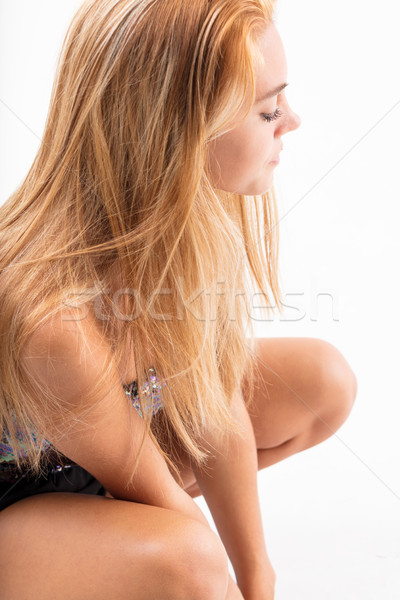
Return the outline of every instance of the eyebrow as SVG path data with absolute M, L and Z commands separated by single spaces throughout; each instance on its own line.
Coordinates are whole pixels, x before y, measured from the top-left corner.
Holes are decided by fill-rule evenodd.
M 290 84 L 287 83 L 283 83 L 274 89 L 261 96 L 256 98 L 254 104 L 259 104 L 259 103 L 268 99 L 278 94 Z

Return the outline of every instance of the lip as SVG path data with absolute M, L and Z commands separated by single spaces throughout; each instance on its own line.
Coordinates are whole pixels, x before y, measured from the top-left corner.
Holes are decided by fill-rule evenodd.
M 269 164 L 276 164 L 276 165 L 280 163 L 280 157 L 278 156 L 277 158 L 272 161 L 271 160 Z
M 281 141 L 281 148 L 279 153 L 277 157 L 271 161 L 270 162 L 269 164 L 279 164 L 280 160 L 280 151 L 281 153 L 283 149 L 283 145 Z

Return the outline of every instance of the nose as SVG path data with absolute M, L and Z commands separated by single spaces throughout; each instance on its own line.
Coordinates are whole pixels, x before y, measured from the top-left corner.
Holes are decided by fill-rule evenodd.
M 299 115 L 293 111 L 291 111 L 292 113 L 292 117 L 293 125 L 290 129 L 294 130 L 300 127 L 301 123 L 301 119 Z
M 301 123 L 301 119 L 299 115 L 293 111 L 289 105 L 287 105 L 286 110 L 286 119 L 283 120 L 280 135 L 293 131 L 300 127 Z
M 299 115 L 296 113 L 289 107 L 288 122 L 288 129 L 291 131 L 295 130 L 300 127 L 301 123 L 301 119 Z

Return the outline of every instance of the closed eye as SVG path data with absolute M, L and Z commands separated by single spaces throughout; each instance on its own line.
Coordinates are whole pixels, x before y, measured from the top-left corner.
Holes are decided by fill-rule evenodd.
M 274 112 L 275 113 L 262 113 L 261 115 L 264 120 L 268 122 L 274 121 L 275 120 L 281 117 L 283 113 L 282 112 L 278 107 Z

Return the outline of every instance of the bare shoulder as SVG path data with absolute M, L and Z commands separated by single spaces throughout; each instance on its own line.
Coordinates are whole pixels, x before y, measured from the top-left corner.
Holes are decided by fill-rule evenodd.
M 79 320 L 79 311 L 64 312 L 45 320 L 32 334 L 23 351 L 21 358 L 32 399 L 42 421 L 41 426 L 45 436 L 60 452 L 85 468 L 97 478 L 111 486 L 115 485 L 116 464 L 112 464 L 114 471 L 110 470 L 110 457 L 113 452 L 124 465 L 122 456 L 130 451 L 129 424 L 134 422 L 139 429 L 141 419 L 132 411 L 122 386 L 120 377 L 110 345 L 91 316 Z
M 46 343 L 56 345 L 57 341 L 61 345 L 78 341 L 81 342 L 86 338 L 92 342 L 106 344 L 106 340 L 100 322 L 91 311 L 74 308 L 62 308 L 57 313 L 46 318 L 35 330 L 27 342 L 28 346 L 38 343 Z
M 128 399 L 122 385 L 121 378 L 108 342 L 90 317 L 81 321 L 63 319 L 60 314 L 45 323 L 33 334 L 25 352 L 24 360 L 35 390 L 34 399 L 42 414 L 46 414 L 46 422 L 43 427 L 44 435 L 62 454 L 83 467 L 104 485 L 114 498 L 123 498 L 163 506 L 181 492 L 146 429 L 143 421 Z M 135 486 L 130 481 L 133 468 L 140 452 L 140 462 L 135 473 Z M 50 403 L 43 391 L 46 387 L 49 391 Z
M 74 309 L 67 310 L 61 311 L 47 319 L 33 332 L 21 350 L 20 358 L 27 376 L 36 383 L 35 387 L 42 386 L 49 391 L 55 397 L 70 404 L 78 403 L 92 388 L 108 368 L 111 386 L 120 383 L 119 371 L 114 361 L 112 349 L 107 339 L 102 333 L 94 317 L 87 313 L 82 319 L 82 312 Z

